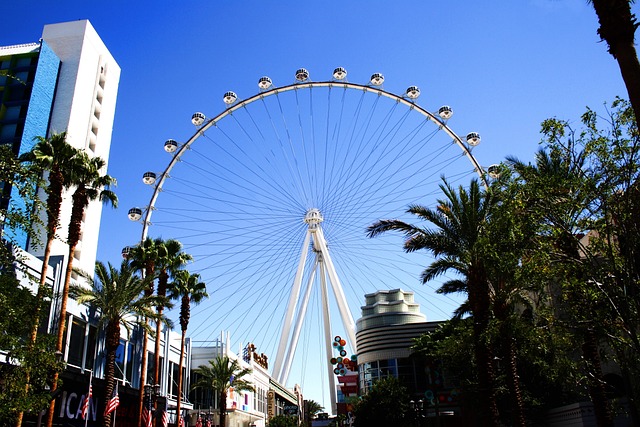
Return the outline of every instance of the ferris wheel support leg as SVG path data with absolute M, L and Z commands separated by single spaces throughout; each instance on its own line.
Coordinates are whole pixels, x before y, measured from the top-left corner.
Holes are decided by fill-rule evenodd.
M 290 333 L 294 312 L 298 302 L 301 284 L 305 263 L 308 253 L 311 236 L 311 233 L 308 229 L 302 246 L 299 264 L 296 274 L 291 292 L 283 327 L 274 364 L 274 369 L 273 373 L 274 377 L 280 380 L 285 352 Z
M 337 414 L 337 404 L 335 378 L 332 365 L 330 362 L 332 355 L 332 338 L 330 314 L 328 299 L 328 291 L 326 281 L 326 273 L 324 267 L 324 262 L 320 262 L 320 268 L 321 288 L 323 316 L 324 334 L 325 347 L 326 351 L 328 373 L 330 393 L 331 407 L 332 414 Z
M 344 325 L 349 343 L 355 354 L 357 354 L 357 351 L 355 335 L 355 324 L 347 303 L 346 298 L 328 250 L 324 236 L 321 227 L 316 232 L 314 242 L 319 246 L 320 250 L 324 257 L 324 262 L 326 265 L 328 276 L 332 286 L 337 302 L 343 325 Z
M 320 254 L 316 254 L 313 270 L 312 270 L 308 280 L 304 296 L 303 297 L 302 304 L 298 313 L 290 344 L 287 348 L 286 355 L 284 369 L 282 375 L 282 380 L 279 382 L 284 385 L 287 381 L 293 359 L 296 351 L 301 328 L 305 318 L 309 300 L 319 262 L 319 258 Z

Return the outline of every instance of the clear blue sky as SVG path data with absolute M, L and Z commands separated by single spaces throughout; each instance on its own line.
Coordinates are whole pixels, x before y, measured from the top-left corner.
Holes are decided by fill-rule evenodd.
M 408 85 L 418 85 L 423 93 L 417 103 L 432 111 L 447 103 L 456 111 L 449 124 L 459 135 L 478 130 L 483 142 L 473 152 L 483 166 L 502 161 L 508 154 L 530 160 L 538 146 L 540 121 L 553 116 L 577 122 L 586 105 L 602 111 L 602 104 L 618 95 L 627 97 L 617 66 L 596 34 L 597 24 L 595 13 L 585 0 L 462 1 L 454 2 L 389 1 L 301 2 L 212 1 L 96 2 L 59 0 L 33 2 L 28 7 L 13 1 L 3 6 L 4 23 L 0 27 L 0 46 L 37 41 L 45 24 L 88 18 L 122 68 L 109 168 L 109 173 L 117 178 L 121 209 L 104 211 L 98 259 L 119 263 L 121 247 L 137 243 L 141 226 L 126 219 L 127 208 L 147 204 L 151 192 L 140 180 L 146 170 L 162 172 L 169 158 L 161 146 L 168 137 L 184 141 L 195 131 L 189 120 L 193 112 L 202 111 L 210 117 L 223 110 L 222 93 L 233 89 L 241 99 L 257 93 L 256 79 L 267 74 L 279 85 L 292 83 L 294 70 L 305 66 L 315 80 L 327 80 L 336 66 L 346 67 L 351 82 L 365 83 L 374 71 L 385 74 L 385 90 L 401 94 Z M 226 322 L 207 325 L 206 318 L 212 314 L 204 309 L 194 313 L 192 328 L 209 329 L 200 339 L 218 336 L 220 328 L 236 330 L 246 313 L 228 316 Z M 308 397 L 327 405 L 326 390 L 314 376 L 293 372 L 290 380 L 302 382 Z M 446 318 L 457 303 L 433 296 L 423 303 L 423 311 L 432 320 Z M 213 299 L 205 309 L 215 311 L 225 304 L 225 296 L 214 293 L 215 283 L 209 284 Z M 259 323 L 282 315 L 261 311 Z M 260 351 L 275 353 L 270 345 L 257 343 Z M 361 298 L 352 307 L 356 319 Z M 307 364 L 317 371 L 317 363 L 309 359 Z M 161 237 L 175 237 L 165 230 Z

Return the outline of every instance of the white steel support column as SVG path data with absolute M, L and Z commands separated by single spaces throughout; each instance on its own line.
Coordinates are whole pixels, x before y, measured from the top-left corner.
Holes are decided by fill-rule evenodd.
M 283 360 L 289 338 L 294 312 L 298 302 L 301 284 L 305 262 L 307 258 L 312 231 L 308 229 L 302 246 L 300 258 L 289 301 L 282 331 L 274 364 L 273 376 L 279 380 L 280 382 L 283 363 Z
M 331 408 L 332 414 L 337 414 L 337 404 L 335 378 L 332 366 L 329 362 L 332 356 L 332 338 L 329 306 L 328 301 L 328 291 L 326 283 L 326 276 L 324 259 L 322 258 L 320 264 L 320 268 L 321 288 L 323 316 L 324 336 L 326 352 L 326 361 L 328 372 L 329 384 L 330 390 Z
M 356 355 L 357 351 L 355 335 L 355 324 L 350 311 L 340 282 L 328 250 L 321 227 L 318 227 L 314 236 L 314 244 L 317 245 L 323 256 L 323 262 L 326 266 L 329 279 L 336 298 L 343 325 L 346 331 L 348 342 Z
M 295 325 L 291 340 L 286 353 L 291 356 L 285 358 L 285 365 L 280 382 L 282 384 L 286 384 L 293 359 L 293 355 L 296 351 L 301 328 L 304 322 L 308 305 L 308 304 L 315 279 L 321 255 L 317 252 L 314 265 L 308 280 L 307 285 L 300 309 L 297 316 Z

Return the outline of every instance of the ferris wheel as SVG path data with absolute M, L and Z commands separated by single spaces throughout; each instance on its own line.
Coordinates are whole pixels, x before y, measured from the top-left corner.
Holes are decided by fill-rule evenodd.
M 384 75 L 375 72 L 366 84 L 348 82 L 346 69 L 337 67 L 329 80 L 314 81 L 306 69 L 297 69 L 291 83 L 277 88 L 269 77 L 259 78 L 257 94 L 241 100 L 232 90 L 223 94 L 220 112 L 210 118 L 198 111 L 191 118 L 196 130 L 184 143 L 169 138 L 163 146 L 170 158 L 163 172 L 146 172 L 142 181 L 153 188 L 147 207 L 129 209 L 129 219 L 143 223 L 142 239 L 150 235 L 178 239 L 194 260 L 188 267 L 191 272 L 200 274 L 211 297 L 193 310 L 189 333 L 194 341 L 208 341 L 222 330 L 230 330 L 235 338 L 254 343 L 270 357 L 273 376 L 282 384 L 287 384 L 299 345 L 305 355 L 324 353 L 325 360 L 331 358 L 333 335 L 342 335 L 353 353 L 357 353 L 354 322 L 365 295 L 378 290 L 404 288 L 423 295 L 425 303 L 436 309 L 434 287 L 425 288 L 418 279 L 428 260 L 403 253 L 398 235 L 367 239 L 366 228 L 379 219 L 391 217 L 415 221 L 404 214 L 409 204 L 433 206 L 441 195 L 439 185 L 443 176 L 450 182 L 467 185 L 472 176 L 484 178 L 484 171 L 471 153 L 480 142 L 480 135 L 472 130 L 460 137 L 447 125 L 454 111 L 446 105 L 430 111 L 417 104 L 421 89 L 411 85 L 400 95 L 384 90 Z M 335 390 L 332 367 L 328 367 L 329 390 Z M 320 330 L 318 343 L 308 337 Z M 339 316 L 341 328 L 330 322 Z M 330 303 L 329 288 L 336 303 Z M 316 318 L 320 327 L 310 326 Z

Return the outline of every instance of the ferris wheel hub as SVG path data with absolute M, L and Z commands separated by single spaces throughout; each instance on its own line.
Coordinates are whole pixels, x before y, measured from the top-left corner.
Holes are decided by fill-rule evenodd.
M 310 208 L 305 215 L 304 222 L 308 224 L 310 229 L 315 229 L 322 221 L 323 223 L 323 218 L 321 213 L 319 209 L 315 208 Z

